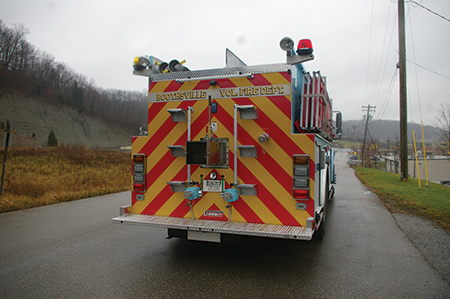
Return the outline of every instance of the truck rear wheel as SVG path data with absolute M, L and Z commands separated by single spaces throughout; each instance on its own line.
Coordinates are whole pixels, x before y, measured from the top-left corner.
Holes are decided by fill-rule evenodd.
M 324 208 L 324 213 L 322 221 L 319 228 L 315 233 L 314 235 L 314 239 L 319 240 L 323 239 L 324 235 L 325 235 L 326 217 L 325 209 Z

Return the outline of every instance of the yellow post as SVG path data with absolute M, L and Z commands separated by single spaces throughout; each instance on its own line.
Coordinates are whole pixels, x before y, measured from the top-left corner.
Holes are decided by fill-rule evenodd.
M 428 190 L 429 184 L 428 176 L 427 165 L 426 154 L 424 138 L 423 121 L 421 121 L 422 138 L 423 144 L 424 160 L 425 168 L 426 180 L 426 184 Z
M 420 173 L 419 168 L 417 152 L 416 147 L 415 135 L 414 130 L 412 131 L 413 133 L 414 148 L 415 154 L 416 166 L 418 177 L 419 189 L 421 189 Z

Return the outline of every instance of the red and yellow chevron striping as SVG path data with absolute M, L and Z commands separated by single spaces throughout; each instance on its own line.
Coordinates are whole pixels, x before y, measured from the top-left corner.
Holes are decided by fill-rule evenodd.
M 144 153 L 147 158 L 146 189 L 143 198 L 138 200 L 133 191 L 131 213 L 138 214 L 239 222 L 305 226 L 307 217 L 314 217 L 314 204 L 308 204 L 306 209 L 298 209 L 292 195 L 293 183 L 293 154 L 310 154 L 310 167 L 314 169 L 315 134 L 293 134 L 291 114 L 293 100 L 290 89 L 291 77 L 290 72 L 276 72 L 271 73 L 256 74 L 251 78 L 246 77 L 217 79 L 215 84 L 211 84 L 208 80 L 188 81 L 181 83 L 175 80 L 151 82 L 149 86 L 148 125 L 148 136 L 133 137 L 132 142 L 132 153 Z M 211 121 L 214 125 L 213 138 L 225 138 L 228 142 L 228 168 L 207 168 L 196 165 L 186 165 L 186 157 L 174 157 L 168 147 L 176 145 L 184 147 L 188 139 L 188 126 L 190 126 L 191 140 L 199 140 L 205 137 L 208 131 L 210 108 L 206 94 L 218 95 L 211 100 L 217 105 L 217 112 L 211 113 Z M 210 177 L 213 172 L 219 178 L 223 177 L 225 188 L 231 188 L 236 174 L 239 184 L 255 185 L 256 195 L 240 195 L 237 201 L 229 203 L 222 198 L 219 192 L 206 192 L 190 206 L 182 192 L 173 192 L 168 182 L 187 182 L 189 170 L 191 179 L 199 184 L 202 179 Z M 258 119 L 235 119 L 235 105 L 251 105 L 257 108 Z M 192 109 L 190 124 L 185 121 L 174 122 L 168 109 L 180 109 L 187 110 Z M 242 157 L 239 151 L 235 152 L 234 138 L 237 133 L 237 146 L 252 146 L 256 151 L 258 157 Z M 310 171 L 310 201 L 314 201 L 314 173 Z M 271 138 L 266 142 L 260 143 L 258 137 L 264 132 Z M 234 128 L 236 120 L 237 132 Z M 237 163 L 233 163 L 236 155 Z

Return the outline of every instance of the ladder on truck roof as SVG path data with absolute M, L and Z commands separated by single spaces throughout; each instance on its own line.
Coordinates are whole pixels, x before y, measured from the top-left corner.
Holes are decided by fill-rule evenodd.
M 325 78 L 321 76 L 320 71 L 314 71 L 312 75 L 308 72 L 303 73 L 303 81 L 302 94 L 300 98 L 299 117 L 299 128 L 301 132 L 317 133 L 328 139 L 331 139 L 333 127 L 332 122 L 332 117 L 331 100 L 328 95 Z

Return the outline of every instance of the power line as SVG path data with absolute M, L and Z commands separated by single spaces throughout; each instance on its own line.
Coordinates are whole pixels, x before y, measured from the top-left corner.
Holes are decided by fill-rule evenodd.
M 378 119 L 382 120 L 386 111 L 390 98 L 395 82 L 396 78 L 398 73 L 397 68 L 395 68 L 391 78 L 391 80 L 386 90 L 386 94 L 384 96 L 384 100 L 379 113 Z M 380 122 L 378 122 L 378 124 L 374 131 L 375 132 L 376 132 L 380 124 Z
M 419 87 L 420 89 L 419 80 L 418 82 L 417 65 L 414 69 L 415 73 L 416 84 L 415 86 L 417 90 L 417 95 L 419 107 L 420 120 L 422 121 L 423 120 L 422 116 L 421 101 Z M 415 46 L 414 39 L 413 28 L 411 20 L 411 16 L 412 15 L 408 14 L 408 19 L 410 26 L 411 30 L 410 32 L 412 44 L 412 49 L 414 60 L 415 62 L 416 60 Z M 413 121 L 414 114 L 412 113 L 412 109 L 413 105 L 409 105 L 411 118 Z
M 390 5 L 387 17 L 383 43 L 382 48 L 382 53 L 377 74 L 376 87 L 373 92 L 373 98 L 377 99 L 376 105 L 381 97 L 381 94 L 384 89 L 382 88 L 383 82 L 384 84 L 383 78 L 385 78 L 386 69 L 388 64 L 389 52 L 392 43 L 396 22 L 396 14 L 395 19 L 392 24 L 392 28 L 391 33 L 389 40 L 389 44 L 387 48 L 385 47 L 387 39 L 389 24 L 391 9 Z M 384 60 L 384 65 L 383 63 Z
M 414 62 L 407 59 L 407 62 L 411 63 L 419 67 L 431 72 L 435 74 L 443 77 L 450 80 L 450 77 L 448 77 L 437 72 L 425 67 L 418 64 Z
M 441 15 L 426 7 L 415 1 L 411 1 L 413 0 L 409 1 L 410 2 L 411 2 L 422 8 L 439 17 L 440 17 L 445 20 L 449 22 L 450 22 L 450 19 L 447 18 Z
M 372 39 L 372 34 L 373 22 L 374 8 L 374 4 L 375 0 L 372 0 L 371 18 L 369 36 L 369 43 L 368 56 L 367 65 L 366 80 L 364 96 L 364 99 L 366 99 L 367 95 L 368 82 L 369 76 L 370 67 L 371 51 L 372 45 L 371 47 Z

